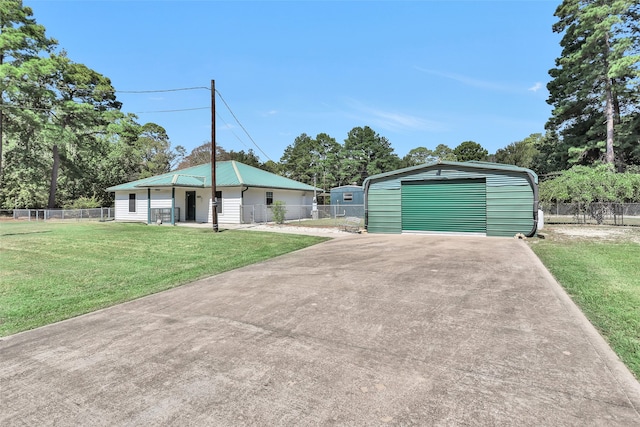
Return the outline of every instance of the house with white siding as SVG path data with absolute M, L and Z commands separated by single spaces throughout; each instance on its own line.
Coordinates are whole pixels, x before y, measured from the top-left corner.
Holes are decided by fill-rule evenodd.
M 200 165 L 110 187 L 105 190 L 115 193 L 115 221 L 125 221 L 155 223 L 159 220 L 165 223 L 185 222 L 212 223 L 212 202 L 211 163 Z M 321 189 L 235 161 L 216 162 L 216 182 L 217 216 L 219 224 L 235 224 L 268 221 L 272 220 L 271 207 L 275 201 L 283 201 L 287 207 L 286 219 L 300 218 L 300 209 L 309 209 L 309 218 L 315 190 Z

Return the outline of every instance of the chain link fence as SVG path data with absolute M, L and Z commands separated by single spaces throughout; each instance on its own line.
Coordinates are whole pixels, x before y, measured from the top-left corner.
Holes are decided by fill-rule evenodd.
M 108 221 L 114 219 L 114 208 L 110 207 L 102 207 L 104 208 L 81 209 L 22 209 L 0 210 L 0 220 L 18 220 L 31 221 L 68 220 L 83 221 L 81 220 Z
M 554 224 L 593 224 L 616 225 L 635 225 L 640 226 L 640 203 L 577 203 L 541 203 L 540 206 L 544 213 L 544 219 L 545 223 Z
M 360 218 L 364 223 L 364 205 L 319 205 L 315 208 L 311 205 L 284 205 L 285 213 L 285 221 L 289 223 L 294 222 L 300 223 L 304 222 L 307 226 L 342 226 L 347 218 Z M 247 205 L 241 206 L 241 213 L 242 223 L 248 224 L 253 223 L 261 223 L 274 222 L 274 218 L 272 210 L 272 205 L 262 205 Z

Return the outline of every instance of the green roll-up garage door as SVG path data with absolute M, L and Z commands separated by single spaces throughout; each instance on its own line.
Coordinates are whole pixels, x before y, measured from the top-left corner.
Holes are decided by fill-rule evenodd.
M 408 231 L 463 232 L 468 233 L 486 233 L 486 183 L 484 179 L 462 179 L 460 180 L 449 180 L 406 182 L 402 182 L 402 231 Z

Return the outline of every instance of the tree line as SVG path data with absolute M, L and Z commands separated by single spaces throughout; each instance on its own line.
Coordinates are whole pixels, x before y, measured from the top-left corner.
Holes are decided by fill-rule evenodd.
M 285 149 L 279 161 L 261 162 L 253 150 L 229 151 L 217 146 L 217 159 L 238 161 L 325 189 L 353 183 L 360 184 L 370 175 L 435 161 L 490 161 L 531 168 L 549 182 L 576 168 L 603 165 L 613 172 L 634 174 L 640 164 L 640 8 L 638 0 L 618 0 L 611 2 L 596 0 L 563 0 L 555 12 L 556 21 L 551 30 L 562 35 L 561 53 L 550 72 L 548 103 L 554 108 L 543 133 L 534 133 L 491 154 L 475 141 L 465 141 L 453 148 L 443 145 L 414 147 L 402 158 L 395 153 L 390 141 L 367 126 L 353 128 L 341 143 L 325 132 L 312 136 L 302 133 Z M 104 189 L 110 186 L 210 161 L 210 143 L 206 142 L 188 153 L 180 146 L 172 147 L 165 129 L 160 124 L 139 122 L 134 114 L 124 112 L 109 78 L 72 59 L 33 17 L 33 11 L 19 0 L 0 0 L 0 207 L 63 207 L 83 203 L 103 205 L 112 203 Z M 592 179 L 602 178 L 602 174 L 593 174 Z
M 74 204 L 80 199 L 96 205 L 110 204 L 109 195 L 103 191 L 109 186 L 165 172 L 171 169 L 184 154 L 184 149 L 179 146 L 172 148 L 164 127 L 154 123 L 140 123 L 135 115 L 121 111 L 122 104 L 116 99 L 115 90 L 107 77 L 81 63 L 74 62 L 53 38 L 47 36 L 44 27 L 36 22 L 31 8 L 24 6 L 20 0 L 0 0 L 0 208 L 27 207 L 59 207 Z

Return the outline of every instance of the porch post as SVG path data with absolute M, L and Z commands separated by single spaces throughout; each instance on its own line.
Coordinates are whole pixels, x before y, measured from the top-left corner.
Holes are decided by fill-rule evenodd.
M 148 208 L 147 223 L 148 225 L 151 224 L 151 188 L 148 188 L 147 197 L 148 195 L 148 199 L 147 208 Z
M 175 187 L 172 187 L 172 195 L 171 214 L 171 225 L 175 225 Z

